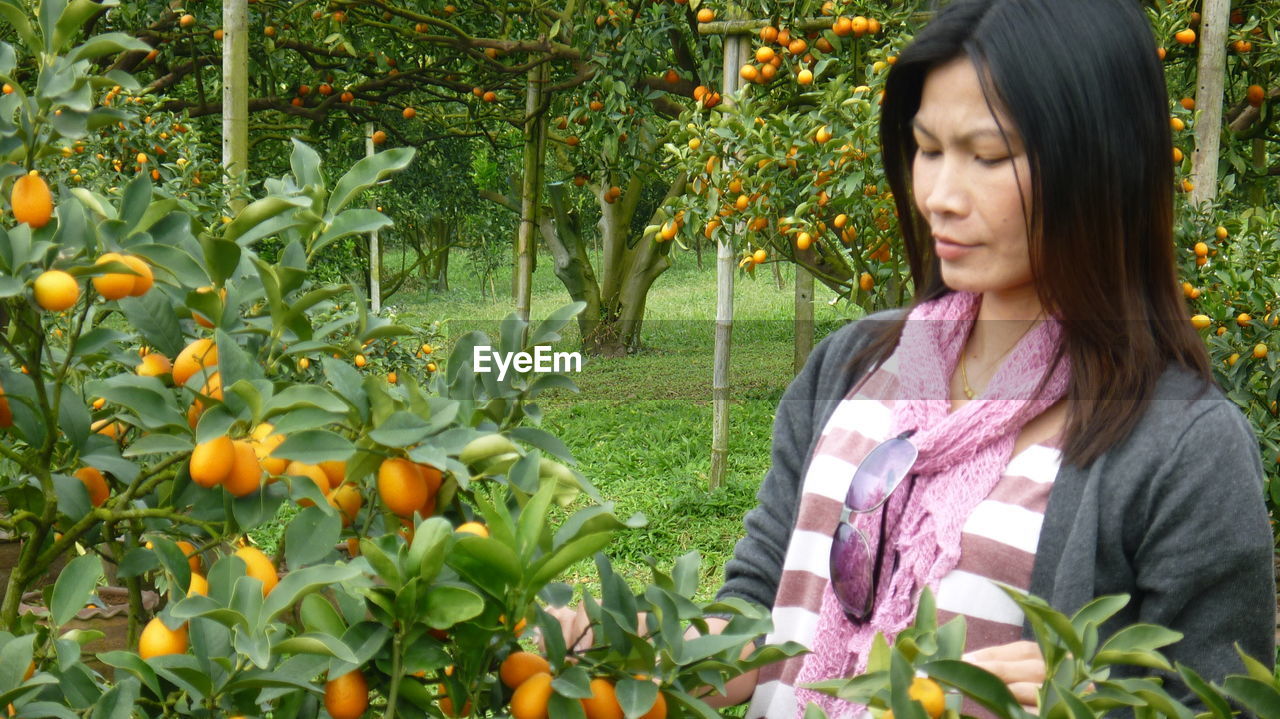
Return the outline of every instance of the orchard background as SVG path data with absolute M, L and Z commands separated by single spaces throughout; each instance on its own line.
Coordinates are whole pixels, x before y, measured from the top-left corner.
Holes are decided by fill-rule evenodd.
M 816 337 L 872 310 L 903 305 L 912 293 L 876 143 L 878 100 L 888 68 L 928 16 L 926 2 L 561 1 L 458 4 L 410 0 L 120 2 L 0 0 L 0 355 L 0 569 L 0 703 L 14 716 L 515 716 L 717 716 L 696 694 L 795 647 L 738 652 L 768 625 L 765 611 L 709 600 L 767 464 L 772 409 Z M 1168 78 L 1182 279 L 1189 320 L 1202 330 L 1220 382 L 1257 430 L 1273 513 L 1280 496 L 1280 429 L 1274 347 L 1280 332 L 1276 104 L 1280 84 L 1274 3 L 1145 2 Z M 1084 717 L 1137 701 L 1159 716 L 1190 716 L 1156 686 L 1103 683 L 1112 662 L 1164 668 L 1154 651 L 1173 640 L 1153 629 L 1097 654 L 1097 630 L 1112 604 L 1073 622 L 1027 603 L 1045 622 L 1045 656 L 1090 656 L 1064 688 L 1046 688 L 1042 708 Z M 955 631 L 924 623 L 882 655 L 884 686 L 866 681 L 850 691 L 904 718 L 958 711 L 960 694 L 977 697 L 1002 716 L 1022 716 L 982 677 L 958 668 Z M 514 373 L 502 381 L 470 372 L 471 348 L 485 343 L 516 351 L 546 344 L 588 356 L 582 375 Z M 1280 716 L 1280 690 L 1267 667 L 1245 661 L 1247 676 L 1190 685 L 1218 717 L 1230 698 L 1265 716 Z M 596 643 L 580 651 L 553 640 L 535 653 L 527 627 L 556 628 L 543 608 L 574 596 L 569 580 L 589 586 Z M 910 665 L 952 689 L 945 706 L 909 702 Z M 724 635 L 695 638 L 709 612 L 735 616 Z

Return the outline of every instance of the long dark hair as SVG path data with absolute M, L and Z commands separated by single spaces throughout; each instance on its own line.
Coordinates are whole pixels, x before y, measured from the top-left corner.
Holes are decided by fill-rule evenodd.
M 1064 341 L 1059 347 L 1045 381 L 1065 355 L 1072 365 L 1063 461 L 1085 467 L 1129 434 L 1170 362 L 1183 366 L 1203 380 L 1198 397 L 1214 382 L 1206 349 L 1188 320 L 1189 313 L 1177 281 L 1172 234 L 1173 174 L 1167 92 L 1151 29 L 1136 0 L 956 0 L 943 7 L 902 53 L 887 78 L 879 129 L 886 172 L 900 218 L 906 254 L 916 291 L 910 306 L 896 320 L 870 323 L 871 341 L 847 362 L 851 378 L 886 360 L 897 346 L 910 308 L 947 294 L 928 226 L 912 199 L 910 168 L 917 149 L 911 129 L 928 71 L 963 56 L 974 62 L 989 106 L 1002 108 L 1022 138 L 1031 167 L 1032 210 L 1027 222 L 1032 276 L 1043 309 L 1062 323 Z

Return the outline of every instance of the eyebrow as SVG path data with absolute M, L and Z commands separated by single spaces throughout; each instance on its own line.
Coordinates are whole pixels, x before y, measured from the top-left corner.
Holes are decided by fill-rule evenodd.
M 964 134 L 957 138 L 958 142 L 962 144 L 971 144 L 976 139 L 989 137 L 1002 141 L 1006 140 L 996 128 L 986 128 L 971 131 Z M 930 139 L 937 140 L 937 136 L 924 127 L 917 118 L 913 118 L 911 124 L 913 128 Z M 1015 145 L 1014 138 L 1009 138 L 1010 145 Z

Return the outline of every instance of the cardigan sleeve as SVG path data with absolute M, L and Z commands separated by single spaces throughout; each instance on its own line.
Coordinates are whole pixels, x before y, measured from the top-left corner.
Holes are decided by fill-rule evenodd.
M 791 382 L 780 401 L 773 424 L 771 462 L 757 496 L 758 504 L 747 513 L 744 520 L 746 535 L 736 543 L 733 556 L 725 565 L 725 582 L 717 595 L 717 599 L 735 596 L 772 608 L 782 573 L 784 557 L 796 516 L 807 454 L 815 431 L 813 414 L 818 377 L 835 333 L 832 333 L 817 346 L 800 372 Z
M 1197 418 L 1179 440 L 1173 454 L 1138 502 L 1146 511 L 1132 518 L 1142 522 L 1138 529 L 1141 538 L 1133 555 L 1135 580 L 1140 598 L 1137 621 L 1162 625 L 1183 634 L 1182 640 L 1162 650 L 1171 663 L 1187 665 L 1207 680 L 1219 682 L 1228 674 L 1244 671 L 1234 645 L 1271 668 L 1275 659 L 1276 597 L 1273 538 L 1263 495 L 1264 478 L 1257 439 L 1246 417 L 1232 402 L 1224 398 Z M 1194 707 L 1200 703 L 1176 675 L 1162 674 L 1169 693 Z
M 881 311 L 849 324 L 829 334 L 817 345 L 799 374 L 791 382 L 780 401 L 773 425 L 771 463 L 757 496 L 758 504 L 744 516 L 746 535 L 735 544 L 733 557 L 725 564 L 725 583 L 716 595 L 718 599 L 733 596 L 749 600 L 771 609 L 781 580 L 785 555 L 798 512 L 804 474 L 810 455 L 827 417 L 852 384 L 843 366 L 853 353 L 869 339 L 863 322 L 889 319 L 894 311 Z

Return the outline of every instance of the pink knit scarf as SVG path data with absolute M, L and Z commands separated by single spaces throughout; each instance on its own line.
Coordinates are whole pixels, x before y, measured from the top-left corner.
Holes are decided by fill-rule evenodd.
M 901 553 L 893 576 L 881 576 L 871 620 L 855 625 L 847 619 L 827 583 L 813 645 L 796 680 L 797 719 L 801 719 L 808 702 L 820 704 L 832 719 L 855 716 L 862 706 L 802 688 L 805 683 L 855 676 L 865 671 L 868 651 L 876 632 L 883 632 L 889 641 L 912 622 L 920 590 L 926 585 L 936 592 L 941 578 L 958 565 L 961 529 L 968 516 L 998 482 L 1010 460 L 1014 441 L 1023 426 L 1065 395 L 1070 375 L 1069 358 L 1063 357 L 1041 397 L 1032 395 L 1050 365 L 1061 336 L 1061 324 L 1051 316 L 1022 337 L 980 397 L 950 414 L 950 381 L 978 312 L 982 295 L 966 292 L 953 292 L 912 309 L 897 349 L 900 393 L 893 407 L 890 437 L 912 427 L 918 430 L 909 440 L 919 449 L 914 490 L 910 494 L 901 487 L 885 506 L 889 547 Z M 879 512 L 855 515 L 854 523 L 865 532 L 879 525 Z

